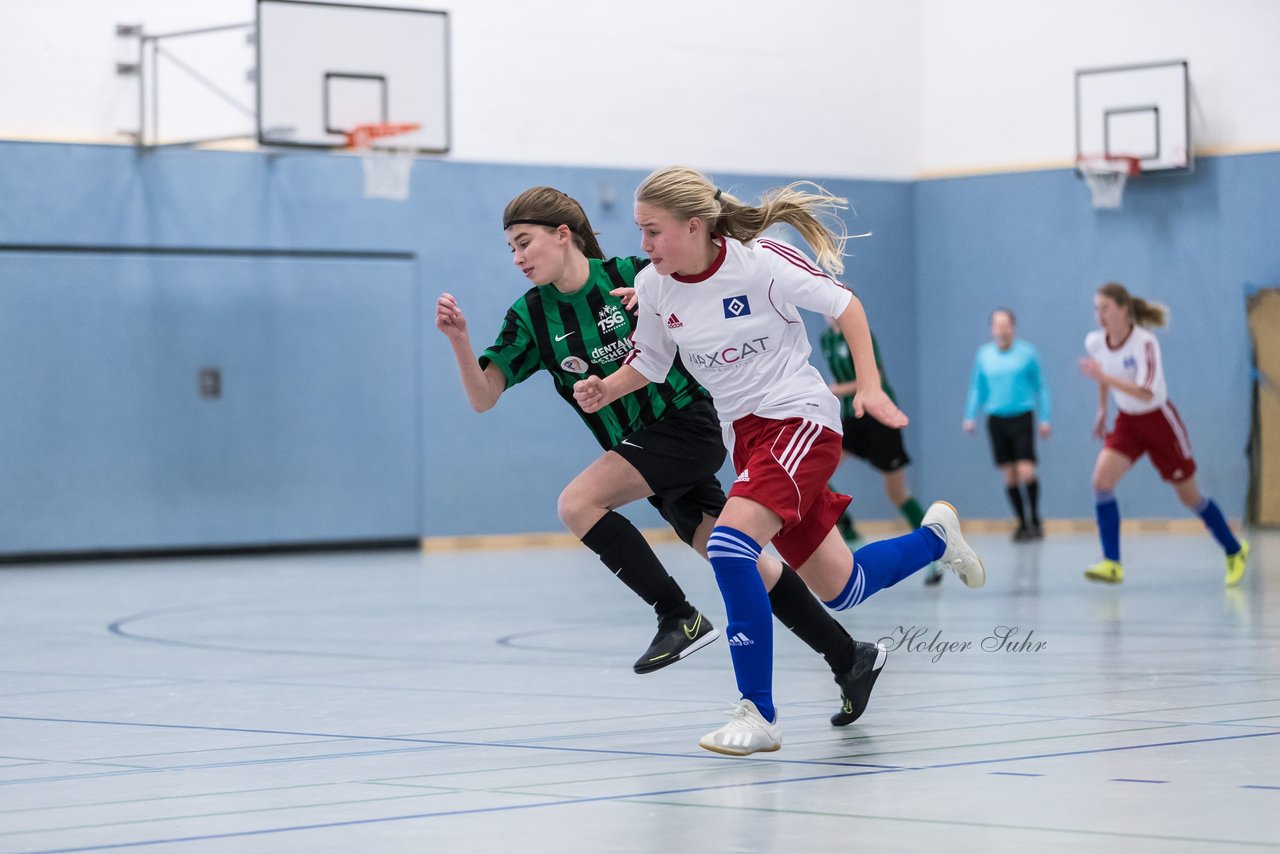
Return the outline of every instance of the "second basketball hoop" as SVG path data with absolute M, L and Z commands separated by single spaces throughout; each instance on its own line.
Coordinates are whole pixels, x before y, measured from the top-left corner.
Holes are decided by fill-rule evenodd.
M 380 144 L 379 140 L 390 139 L 417 131 L 421 125 L 414 123 L 374 123 L 359 125 L 346 132 L 347 149 L 360 153 L 364 175 L 364 197 L 369 198 L 383 198 L 401 201 L 407 200 L 410 196 L 412 170 L 415 159 L 415 150 L 408 147 L 398 147 L 393 144 Z

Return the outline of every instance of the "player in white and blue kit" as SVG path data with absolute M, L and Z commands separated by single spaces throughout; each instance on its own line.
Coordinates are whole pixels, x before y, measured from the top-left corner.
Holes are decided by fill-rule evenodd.
M 1158 338 L 1144 327 L 1165 325 L 1167 309 L 1132 295 L 1119 283 L 1107 283 L 1093 297 L 1099 328 L 1089 333 L 1084 344 L 1089 357 L 1080 361 L 1081 372 L 1098 382 L 1099 402 L 1093 435 L 1106 443 L 1098 455 L 1093 476 L 1097 518 L 1103 558 L 1085 571 L 1087 579 L 1109 583 L 1121 583 L 1125 574 L 1120 560 L 1120 517 L 1114 491 L 1120 480 L 1143 455 L 1148 455 L 1163 479 L 1171 485 L 1184 505 L 1198 515 L 1226 555 L 1225 585 L 1237 586 L 1244 577 L 1250 544 L 1235 537 L 1216 502 L 1199 492 L 1195 478 L 1196 466 L 1186 428 L 1168 396 Z M 1112 430 L 1106 431 L 1108 390 L 1119 411 Z
M 606 378 L 590 377 L 575 385 L 575 398 L 587 413 L 666 374 L 677 356 L 713 399 L 738 476 L 708 543 L 709 557 L 726 606 L 730 649 L 742 701 L 729 724 L 699 740 L 704 749 L 736 755 L 779 749 L 781 740 L 772 693 L 772 633 L 765 585 L 756 566 L 763 544 L 770 542 L 832 610 L 849 608 L 936 560 L 957 573 L 968 587 L 980 587 L 986 579 L 981 562 L 962 537 L 954 508 L 942 501 L 930 506 L 922 527 L 905 536 L 866 545 L 852 556 L 834 524 L 850 501 L 826 486 L 841 457 L 840 404 L 809 360 L 811 349 L 799 308 L 835 317 L 846 338 L 861 382 L 854 401 L 855 413 L 900 428 L 908 421 L 883 391 L 862 303 L 829 274 L 839 272 L 842 241 L 815 216 L 844 201 L 790 187 L 767 193 L 759 206 L 747 206 L 693 170 L 673 167 L 653 173 L 637 188 L 635 214 L 651 264 L 637 279 L 638 317 L 628 364 Z M 759 236 L 776 221 L 792 225 L 818 253 L 823 270 L 792 245 Z M 884 648 L 868 645 L 866 695 L 885 660 Z

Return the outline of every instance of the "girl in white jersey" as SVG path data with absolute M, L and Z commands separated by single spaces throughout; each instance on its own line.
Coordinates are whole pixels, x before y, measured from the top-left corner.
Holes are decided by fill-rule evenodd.
M 726 606 L 730 649 L 742 702 L 728 725 L 701 738 L 701 747 L 735 756 L 779 749 L 781 741 L 772 695 L 772 638 L 765 582 L 756 565 L 763 543 L 771 542 L 829 608 L 843 610 L 936 560 L 957 572 L 968 586 L 980 587 L 986 578 L 981 562 L 962 537 L 954 508 L 942 501 L 930 506 L 922 527 L 909 535 L 866 545 L 852 556 L 834 525 L 851 499 L 831 492 L 826 486 L 840 459 L 840 407 L 821 376 L 808 360 L 811 350 L 799 307 L 834 317 L 847 338 L 860 381 L 853 407 L 893 428 L 908 422 L 882 389 L 862 302 L 829 274 L 840 272 L 843 240 L 819 219 L 844 203 L 814 185 L 794 185 L 766 193 L 759 206 L 746 205 L 691 169 L 669 168 L 651 174 L 636 191 L 635 215 L 651 265 L 637 277 L 638 319 L 627 364 L 607 378 L 590 377 L 575 385 L 575 398 L 587 413 L 666 375 L 677 354 L 693 376 L 711 393 L 738 476 L 708 543 L 709 556 Z M 795 247 L 759 235 L 778 221 L 793 226 L 817 253 L 822 269 Z M 882 647 L 873 666 L 877 675 L 886 655 Z
M 1096 460 L 1093 482 L 1103 559 L 1086 570 L 1086 578 L 1115 584 L 1124 580 L 1119 545 L 1120 520 L 1114 490 L 1119 481 L 1145 452 L 1164 479 L 1172 485 L 1182 503 L 1197 513 L 1226 553 L 1226 585 L 1235 586 L 1244 576 L 1249 543 L 1236 540 L 1215 501 L 1199 493 L 1194 476 L 1196 468 L 1186 430 L 1176 409 L 1168 399 L 1158 340 L 1145 326 L 1165 326 L 1168 309 L 1130 294 L 1121 284 L 1108 282 L 1095 293 L 1094 304 L 1100 329 L 1090 332 L 1084 341 L 1089 357 L 1079 361 L 1082 372 L 1099 383 L 1099 406 L 1093 436 L 1106 441 Z M 1112 432 L 1106 433 L 1108 388 L 1119 411 Z

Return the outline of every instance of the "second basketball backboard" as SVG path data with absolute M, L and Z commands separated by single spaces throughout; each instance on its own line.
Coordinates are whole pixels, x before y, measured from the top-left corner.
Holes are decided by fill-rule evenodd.
M 1188 65 L 1186 61 L 1170 62 L 1080 70 L 1076 72 L 1076 158 L 1133 157 L 1138 159 L 1142 173 L 1163 172 L 1167 173 L 1188 172 L 1193 168 L 1189 102 Z
M 448 16 L 445 12 L 406 8 L 285 0 L 257 0 L 258 71 L 258 138 L 259 144 L 332 148 L 346 144 L 345 132 L 363 124 L 419 124 L 419 130 L 395 137 L 395 145 L 425 153 L 444 153 L 450 148 Z

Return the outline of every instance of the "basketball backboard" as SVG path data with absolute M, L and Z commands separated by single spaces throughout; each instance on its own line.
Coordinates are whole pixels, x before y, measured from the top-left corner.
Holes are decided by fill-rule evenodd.
M 418 124 L 419 130 L 395 137 L 394 145 L 424 153 L 444 153 L 450 149 L 448 16 L 446 12 L 395 7 L 349 5 L 305 0 L 257 0 L 258 69 L 257 73 L 258 139 L 259 144 L 332 148 L 346 145 L 346 132 L 359 125 L 390 123 Z
M 1076 159 L 1104 157 L 1136 157 L 1143 174 L 1189 172 L 1194 167 L 1190 133 L 1188 64 L 1185 60 L 1160 63 L 1080 70 L 1075 73 Z

